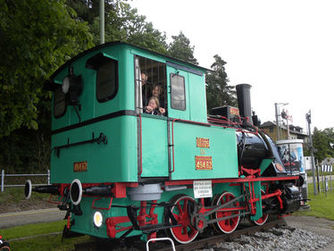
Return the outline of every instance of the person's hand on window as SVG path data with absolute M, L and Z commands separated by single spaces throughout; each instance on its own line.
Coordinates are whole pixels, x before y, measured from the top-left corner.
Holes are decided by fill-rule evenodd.
M 147 112 L 152 112 L 153 110 L 154 109 L 150 106 L 147 106 L 146 109 Z
M 159 110 L 162 115 L 165 114 L 165 109 L 161 107 L 160 106 Z

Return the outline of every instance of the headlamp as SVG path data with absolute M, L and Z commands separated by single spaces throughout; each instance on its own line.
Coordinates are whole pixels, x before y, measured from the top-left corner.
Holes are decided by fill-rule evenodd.
M 103 217 L 101 213 L 102 212 L 96 211 L 94 214 L 93 219 L 94 225 L 97 227 L 101 227 L 103 222 Z

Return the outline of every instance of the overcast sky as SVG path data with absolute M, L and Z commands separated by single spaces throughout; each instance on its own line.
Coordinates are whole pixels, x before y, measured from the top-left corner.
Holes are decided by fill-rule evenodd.
M 334 76 L 333 72 L 334 48 L 334 1 L 328 0 L 210 0 L 203 1 L 195 0 L 190 1 L 182 0 L 135 0 L 130 2 L 131 6 L 137 8 L 139 13 L 146 16 L 148 21 L 152 22 L 155 28 L 165 31 L 170 41 L 170 37 L 177 34 L 181 31 L 187 36 L 195 47 L 195 55 L 201 66 L 209 68 L 213 62 L 213 55 L 218 54 L 227 62 L 226 69 L 231 85 L 247 83 L 252 85 L 251 94 L 252 106 L 262 121 L 275 120 L 275 114 L 274 103 L 290 103 L 285 107 L 293 118 L 293 124 L 306 128 L 305 114 L 311 109 L 312 113 L 312 125 L 322 129 L 329 127 L 334 127 Z

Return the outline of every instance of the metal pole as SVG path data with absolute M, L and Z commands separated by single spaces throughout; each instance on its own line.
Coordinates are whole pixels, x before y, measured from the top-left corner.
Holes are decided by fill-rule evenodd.
M 320 186 L 319 171 L 319 164 L 317 159 L 316 171 L 317 179 L 317 191 L 320 192 Z
M 104 37 L 105 37 L 104 33 L 105 27 L 105 20 L 104 11 L 105 9 L 104 4 L 104 0 L 100 0 L 99 7 L 99 13 L 100 19 L 99 17 L 100 21 L 99 23 L 100 29 L 100 44 L 104 44 L 105 40 Z
M 306 119 L 308 123 L 308 129 L 310 145 L 311 158 L 312 164 L 312 173 L 313 179 L 314 195 L 317 195 L 316 183 L 315 176 L 315 166 L 314 153 L 312 137 L 311 130 L 311 125 L 310 127 L 311 121 L 311 109 L 306 115 Z
M 332 164 L 330 167 L 330 176 L 329 174 L 330 178 L 330 193 L 332 190 Z
M 47 174 L 47 184 L 50 185 L 50 169 L 48 169 Z
M 327 197 L 328 183 L 328 179 L 326 175 L 325 180 L 325 197 Z
M 322 189 L 325 190 L 324 174 L 324 172 L 325 166 L 323 165 L 321 165 L 321 169 L 322 183 Z
M 287 118 L 287 138 L 289 141 L 290 137 L 289 124 L 289 118 Z
M 280 134 L 279 123 L 279 119 L 278 115 L 279 117 L 278 108 L 278 103 L 275 103 L 275 114 L 276 120 L 277 136 L 277 141 L 280 140 Z
M 4 192 L 4 183 L 5 171 L 6 170 L 2 169 L 1 174 L 1 192 Z

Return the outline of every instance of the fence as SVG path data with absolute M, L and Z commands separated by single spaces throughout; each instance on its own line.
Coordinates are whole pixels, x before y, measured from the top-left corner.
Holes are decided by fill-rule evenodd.
M 314 187 L 316 191 L 314 194 L 316 195 L 318 191 L 318 193 L 324 192 L 325 193 L 334 191 L 334 169 L 332 165 L 317 165 L 315 168 L 315 185 Z M 312 172 L 308 173 L 308 183 L 312 183 L 313 181 Z
M 50 170 L 48 170 L 46 174 L 5 174 L 5 170 L 2 170 L 1 173 L 1 192 L 4 192 L 5 187 L 23 187 L 26 185 L 20 184 L 15 184 L 5 185 L 5 177 L 31 177 L 46 176 L 47 178 L 47 184 L 33 184 L 33 186 L 45 185 L 49 185 L 50 183 Z
M 321 171 L 322 180 L 321 178 L 322 186 L 323 187 L 318 187 L 318 190 L 323 192 L 332 191 L 332 177 L 333 169 L 332 165 L 321 165 L 319 168 Z

